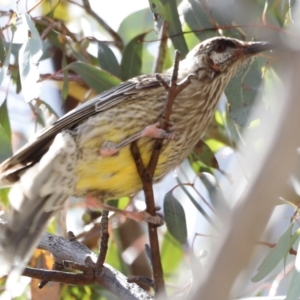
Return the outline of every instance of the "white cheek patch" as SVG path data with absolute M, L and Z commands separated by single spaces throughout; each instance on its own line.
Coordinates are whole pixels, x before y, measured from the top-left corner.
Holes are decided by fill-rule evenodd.
M 230 51 L 227 51 L 222 53 L 218 53 L 214 51 L 213 50 L 210 54 L 210 57 L 214 63 L 215 64 L 221 64 L 229 59 L 232 55 Z

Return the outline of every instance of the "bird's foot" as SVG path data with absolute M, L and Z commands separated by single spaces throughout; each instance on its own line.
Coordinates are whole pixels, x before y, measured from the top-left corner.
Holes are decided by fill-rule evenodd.
M 164 224 L 164 220 L 162 216 L 159 214 L 154 215 L 154 216 L 145 211 L 132 212 L 124 211 L 125 212 L 127 217 L 132 219 L 138 222 L 143 222 L 152 224 L 157 226 L 161 226 Z M 160 208 L 161 207 L 156 207 L 156 210 L 159 210 Z
M 175 131 L 175 127 L 173 122 L 168 122 L 168 126 L 167 130 L 162 130 L 164 129 L 159 128 L 160 124 L 158 121 L 157 123 L 150 125 L 144 128 L 141 132 L 141 137 L 163 138 L 166 139 L 171 140 L 175 140 L 178 138 L 177 137 L 174 131 Z
M 126 217 L 134 220 L 138 222 L 143 222 L 150 223 L 155 225 L 160 226 L 164 224 L 164 220 L 162 216 L 159 214 L 154 215 L 154 216 L 145 211 L 141 211 L 135 212 L 119 209 L 117 208 L 104 203 L 98 199 L 98 198 L 91 194 L 86 197 L 86 203 L 89 208 L 93 210 L 97 209 L 100 210 L 106 210 L 121 214 Z M 155 207 L 156 211 L 160 210 L 160 207 Z
M 168 124 L 168 129 L 166 130 L 159 128 L 159 124 L 157 121 L 157 123 L 147 126 L 141 131 L 119 143 L 116 143 L 112 141 L 105 141 L 100 148 L 100 152 L 101 156 L 106 157 L 110 156 L 117 155 L 120 150 L 124 147 L 137 140 L 143 137 L 162 138 L 170 140 L 175 140 L 177 137 L 175 133 L 175 128 L 174 123 L 170 122 Z
M 119 144 L 116 143 L 111 141 L 105 141 L 100 148 L 100 152 L 101 156 L 106 157 L 117 155 L 120 149 Z

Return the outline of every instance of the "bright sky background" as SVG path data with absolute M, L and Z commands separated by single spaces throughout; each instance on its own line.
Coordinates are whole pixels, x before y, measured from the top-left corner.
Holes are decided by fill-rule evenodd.
M 128 15 L 133 12 L 150 6 L 148 0 L 107 0 L 105 1 L 93 0 L 90 1 L 93 9 L 116 31 L 122 20 Z

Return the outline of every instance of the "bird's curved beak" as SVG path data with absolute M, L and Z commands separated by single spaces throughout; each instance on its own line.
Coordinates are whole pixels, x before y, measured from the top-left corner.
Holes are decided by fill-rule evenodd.
M 250 54 L 254 55 L 260 53 L 264 51 L 266 51 L 274 49 L 274 45 L 268 42 L 249 42 L 243 49 L 245 54 Z

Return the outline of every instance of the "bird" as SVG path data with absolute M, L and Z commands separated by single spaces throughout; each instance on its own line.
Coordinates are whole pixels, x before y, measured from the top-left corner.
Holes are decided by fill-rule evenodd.
M 229 37 L 219 36 L 202 41 L 194 47 L 179 64 L 178 78 L 179 82 L 191 75 L 189 85 L 176 96 L 171 112 L 169 128 L 164 131 L 159 128 L 158 123 L 162 115 L 167 96 L 167 92 L 157 79 L 155 74 L 138 76 L 106 91 L 74 109 L 40 132 L 24 146 L 0 165 L 0 187 L 12 186 L 10 193 L 11 209 L 5 221 L 5 225 L 0 227 L 0 263 L 5 262 L 8 267 L 14 261 L 18 263 L 28 260 L 50 218 L 60 209 L 69 196 L 88 199 L 91 206 L 105 207 L 107 201 L 129 195 L 141 190 L 142 184 L 130 151 L 130 143 L 136 139 L 144 165 L 147 165 L 156 138 L 164 138 L 163 145 L 153 180 L 157 182 L 186 158 L 203 135 L 211 120 L 219 100 L 231 78 L 256 55 L 264 51 L 272 50 L 273 46 L 269 42 L 244 41 Z M 170 83 L 172 74 L 172 68 L 159 75 L 165 82 Z M 127 216 L 136 218 L 135 212 L 129 212 Z M 150 217 L 149 222 L 156 221 Z

